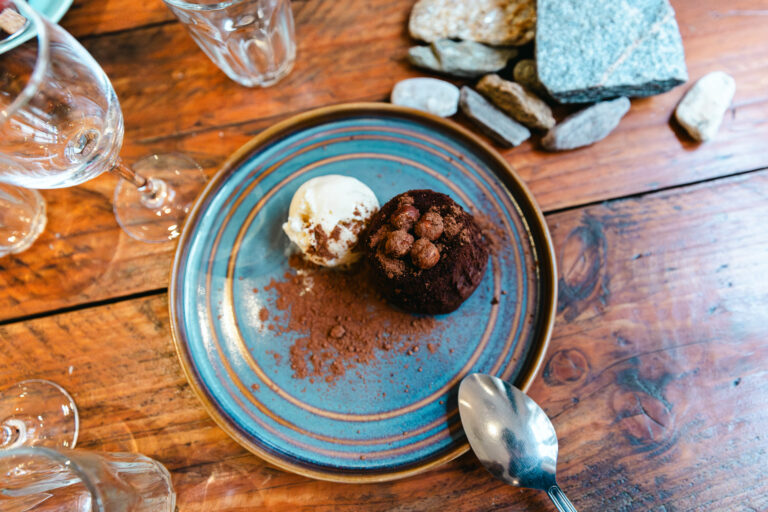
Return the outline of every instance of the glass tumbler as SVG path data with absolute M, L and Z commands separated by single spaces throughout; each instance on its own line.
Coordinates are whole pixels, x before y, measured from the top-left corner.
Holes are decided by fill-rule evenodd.
M 290 72 L 295 62 L 296 50 L 294 22 L 289 0 L 163 0 L 169 8 L 185 26 L 192 37 L 213 62 L 235 82 L 248 87 L 267 87 L 276 83 Z
M 61 451 L 38 447 L 0 451 L 0 510 L 14 512 L 174 512 L 176 499 L 169 473 L 161 463 L 142 455 L 127 453 L 98 453 L 82 451 Z

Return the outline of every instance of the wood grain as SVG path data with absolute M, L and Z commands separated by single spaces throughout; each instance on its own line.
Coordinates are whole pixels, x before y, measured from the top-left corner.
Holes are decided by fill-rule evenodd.
M 171 137 L 208 130 L 215 132 L 234 124 L 224 135 L 259 130 L 268 122 L 317 106 L 359 100 L 386 100 L 395 82 L 422 73 L 405 63 L 406 49 L 413 43 L 404 31 L 411 0 L 369 0 L 361 11 L 354 0 L 316 1 L 297 11 L 299 55 L 295 71 L 283 82 L 270 89 L 245 89 L 231 82 L 206 59 L 178 24 L 156 27 L 92 41 L 87 44 L 113 80 L 125 110 L 128 139 L 135 141 Z M 768 85 L 766 39 L 762 27 L 747 14 L 760 8 L 760 0 L 740 0 L 726 5 L 714 0 L 675 3 L 684 41 L 691 80 L 717 68 L 735 75 L 737 95 L 716 141 L 696 146 L 670 120 L 673 109 L 688 86 L 683 86 L 661 96 L 634 101 L 632 110 L 614 134 L 594 147 L 552 155 L 538 150 L 538 138 L 505 153 L 547 208 L 560 208 L 723 175 L 737 170 L 750 170 L 768 166 L 768 158 L 759 146 L 768 136 Z M 136 62 L 152 62 L 137 74 Z M 200 147 L 193 138 L 188 145 Z
M 636 101 L 616 132 L 594 147 L 551 155 L 538 150 L 538 138 L 503 153 L 533 190 L 548 217 L 558 255 L 560 296 L 555 334 L 544 367 L 531 392 L 552 417 L 560 438 L 559 482 L 580 510 L 768 510 L 765 431 L 768 426 L 767 358 L 768 246 L 768 170 L 724 177 L 768 166 L 768 40 L 761 20 L 767 12 L 762 0 L 672 0 L 683 37 L 691 80 L 718 68 L 735 76 L 738 93 L 715 141 L 697 146 L 669 118 L 687 85 L 653 98 Z M 0 387 L 24 378 L 51 378 L 72 391 L 83 419 L 80 448 L 139 451 L 162 461 L 172 470 L 181 511 L 223 510 L 317 511 L 552 510 L 542 493 L 510 488 L 493 481 L 470 454 L 424 475 L 393 483 L 355 486 L 316 482 L 271 468 L 233 443 L 207 416 L 183 378 L 171 344 L 165 294 L 173 244 L 151 245 L 134 242 L 120 231 L 110 210 L 115 178 L 105 175 L 77 188 L 43 192 L 49 207 L 48 230 L 28 252 L 0 260 L 0 322 L 32 314 L 44 315 L 71 306 L 77 310 L 0 326 Z M 293 2 L 299 45 L 297 67 L 286 80 L 271 89 L 245 89 L 231 82 L 204 56 L 160 0 L 76 1 L 61 23 L 85 44 L 111 77 L 125 112 L 126 138 L 122 154 L 127 163 L 154 151 L 183 151 L 195 157 L 211 175 L 227 156 L 259 131 L 294 113 L 338 102 L 386 100 L 397 80 L 423 74 L 406 64 L 406 20 L 413 0 L 318 0 Z M 80 308 L 97 300 L 115 303 Z
M 142 0 L 139 4 L 134 0 L 103 0 L 99 1 L 85 0 L 74 0 L 72 5 L 60 23 L 66 29 L 77 38 L 87 38 L 115 32 L 121 32 L 139 29 L 148 25 L 154 25 L 164 23 L 177 23 L 176 19 L 172 13 L 164 4 L 162 0 Z M 301 11 L 310 0 L 290 0 L 296 15 L 300 21 Z
M 559 257 L 561 297 L 555 333 L 545 365 L 530 394 L 551 414 L 560 439 L 559 481 L 579 510 L 768 510 L 768 481 L 765 476 L 768 387 L 765 306 L 768 301 L 768 235 L 763 222 L 768 214 L 768 171 L 554 214 L 548 217 Z M 345 510 L 398 511 L 455 510 L 459 511 L 552 510 L 542 493 L 511 488 L 493 481 L 470 454 L 428 473 L 398 482 L 358 486 L 317 482 L 273 469 L 243 451 L 210 421 L 185 382 L 171 345 L 165 296 L 161 294 L 0 327 L 0 387 L 23 378 L 48 378 L 71 390 L 82 412 L 81 448 L 106 451 L 136 450 L 162 461 L 172 471 L 181 511 L 224 510 L 317 511 Z
M 64 20 L 75 33 L 88 35 L 85 44 L 110 75 L 120 98 L 126 121 L 126 138 L 122 155 L 128 163 L 155 150 L 188 152 L 211 173 L 234 151 L 256 133 L 291 114 L 311 108 L 348 101 L 385 100 L 395 81 L 421 73 L 405 63 L 405 51 L 411 43 L 405 29 L 411 0 L 317 0 L 294 3 L 300 52 L 295 71 L 283 82 L 270 89 L 246 89 L 231 82 L 201 52 L 177 22 L 151 25 L 168 17 L 161 0 L 152 0 L 140 9 L 125 0 L 77 3 Z M 768 45 L 762 25 L 750 14 L 760 9 L 760 0 L 740 0 L 726 4 L 712 0 L 674 2 L 683 35 L 691 79 L 721 68 L 736 76 L 737 96 L 715 141 L 697 146 L 669 121 L 673 109 L 687 85 L 657 97 L 633 101 L 633 108 L 615 133 L 593 147 L 551 155 L 537 149 L 537 139 L 504 153 L 547 211 L 679 185 L 768 166 L 768 154 L 763 147 L 768 136 Z M 0 320 L 164 288 L 173 245 L 158 246 L 139 244 L 123 235 L 109 213 L 114 179 L 105 176 L 76 189 L 48 192 L 50 226 L 46 234 L 29 252 L 0 260 Z
M 75 37 L 80 38 L 133 29 L 147 25 L 175 20 L 174 16 L 166 7 L 161 0 L 142 0 L 138 3 L 134 0 L 102 0 L 98 1 L 86 0 L 74 0 L 69 10 L 59 23 Z

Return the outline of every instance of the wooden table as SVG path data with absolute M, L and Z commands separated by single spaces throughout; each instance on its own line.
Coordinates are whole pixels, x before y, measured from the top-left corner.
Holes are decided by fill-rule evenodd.
M 552 155 L 537 149 L 538 138 L 504 153 L 533 191 L 547 217 L 557 251 L 560 293 L 557 322 L 545 364 L 530 393 L 551 415 L 560 439 L 559 481 L 578 508 L 585 511 L 768 510 L 768 126 L 768 10 L 764 0 L 674 0 L 692 80 L 719 68 L 735 76 L 738 92 L 715 141 L 695 145 L 669 118 L 687 85 L 657 97 L 637 100 L 617 131 L 594 147 Z M 553 510 L 543 493 L 511 488 L 491 479 L 471 453 L 423 475 L 395 482 L 366 485 L 343 485 L 314 481 L 270 467 L 229 439 L 208 417 L 183 377 L 171 342 L 166 294 L 173 244 L 149 245 L 133 241 L 119 230 L 110 208 L 115 179 L 106 175 L 77 188 L 43 192 L 49 206 L 49 228 L 30 251 L 0 260 L 0 387 L 25 378 L 52 379 L 67 388 L 78 402 L 82 423 L 79 448 L 106 451 L 138 451 L 162 461 L 172 472 L 181 510 L 315 510 L 428 511 Z M 62 22 L 102 64 L 116 88 L 125 115 L 126 141 L 122 153 L 127 162 L 153 151 L 178 150 L 192 155 L 211 173 L 239 146 L 273 122 L 313 107 L 351 101 L 385 101 L 395 81 L 421 74 L 406 63 L 406 20 L 413 0 L 294 0 L 299 46 L 297 67 L 283 83 L 265 90 L 243 88 L 230 81 L 204 56 L 159 0 L 77 0 Z

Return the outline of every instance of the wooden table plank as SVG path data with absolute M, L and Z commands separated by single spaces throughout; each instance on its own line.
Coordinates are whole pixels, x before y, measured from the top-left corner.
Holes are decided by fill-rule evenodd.
M 146 26 L 170 22 L 176 23 L 176 19 L 169 9 L 165 6 L 162 0 L 142 0 L 139 4 L 134 0 L 74 0 L 73 4 L 60 23 L 66 29 L 77 38 L 87 38 L 115 32 L 120 32 L 138 29 Z M 290 0 L 297 19 L 301 21 L 301 11 L 307 4 L 309 0 Z
M 409 41 L 404 29 L 410 0 L 368 0 L 362 10 L 354 0 L 318 0 L 294 5 L 301 45 L 297 69 L 286 81 L 270 89 L 245 89 L 231 82 L 209 62 L 177 23 L 92 38 L 85 42 L 110 74 L 121 98 L 128 132 L 122 156 L 129 162 L 153 151 L 187 151 L 211 172 L 251 136 L 289 114 L 309 108 L 342 101 L 384 99 L 395 80 L 418 73 L 402 60 Z M 651 99 L 638 100 L 615 134 L 593 147 L 555 155 L 535 150 L 535 142 L 503 153 L 530 186 L 544 210 L 552 210 L 768 166 L 768 155 L 761 147 L 768 138 L 768 53 L 762 27 L 747 14 L 760 7 L 757 0 L 739 0 L 726 5 L 710 0 L 676 3 L 692 78 L 716 68 L 727 69 L 737 77 L 737 97 L 716 141 L 699 146 L 683 139 L 666 123 L 683 87 Z M 0 320 L 166 287 L 171 247 L 139 244 L 123 235 L 108 214 L 114 180 L 104 176 L 76 189 L 44 193 L 49 202 L 49 230 L 31 250 L 17 257 L 0 259 Z M 114 0 L 104 7 L 105 12 L 128 7 Z M 80 17 L 76 11 L 70 13 L 74 21 Z M 722 34 L 739 35 L 723 39 Z
M 181 25 L 177 23 L 146 28 L 84 41 L 86 47 L 103 66 L 113 83 L 124 110 L 128 138 L 135 140 L 171 135 L 291 113 L 327 104 L 364 99 L 380 99 L 387 95 L 393 81 L 392 73 L 402 76 L 417 75 L 417 71 L 403 62 L 407 41 L 404 31 L 407 21 L 406 1 L 371 0 L 369 8 L 361 11 L 356 0 L 324 0 L 297 12 L 298 52 L 296 66 L 290 75 L 277 85 L 267 89 L 242 87 L 229 79 L 202 53 Z M 141 72 L 137 72 L 137 63 L 142 63 Z
M 179 24 L 165 25 L 89 40 L 86 46 L 103 65 L 114 83 L 126 114 L 126 127 L 129 138 L 136 140 L 209 129 L 218 129 L 224 125 L 280 116 L 325 104 L 366 99 L 386 99 L 395 81 L 422 73 L 405 63 L 406 48 L 412 44 L 405 31 L 411 0 L 369 0 L 361 10 L 357 0 L 324 0 L 299 10 L 298 29 L 299 52 L 296 68 L 290 76 L 275 87 L 264 89 L 248 89 L 231 82 L 199 51 Z M 715 67 L 731 71 L 736 78 L 739 90 L 734 105 L 749 123 L 737 129 L 742 138 L 760 116 L 750 114 L 753 108 L 764 114 L 767 96 L 765 70 L 768 59 L 763 50 L 766 43 L 762 29 L 746 16 L 725 16 L 735 8 L 758 9 L 759 0 L 740 0 L 725 6 L 715 0 L 706 0 L 699 2 L 680 2 L 676 5 L 683 32 L 691 74 L 694 79 Z M 636 102 L 628 122 L 613 138 L 621 141 L 610 151 L 604 148 L 605 156 L 630 143 L 643 146 L 643 153 L 661 153 L 667 162 L 670 150 L 679 152 L 682 144 L 671 130 L 662 130 L 685 88 L 679 88 L 667 94 Z M 736 138 L 727 139 L 731 124 L 726 124 L 721 148 L 731 146 Z M 757 168 L 751 160 L 747 166 L 735 165 L 740 169 Z M 137 63 L 152 63 L 141 67 L 142 72 L 137 74 Z M 721 38 L 723 33 L 739 35 L 731 38 Z M 572 167 L 583 168 L 585 161 Z M 565 158 L 581 152 L 563 154 Z M 593 158 L 587 165 L 595 166 Z
M 80 38 L 133 29 L 147 25 L 175 20 L 173 14 L 169 11 L 161 0 L 142 0 L 138 3 L 134 0 L 74 0 L 73 4 L 60 23 L 67 30 L 76 37 Z
M 768 384 L 765 309 L 768 298 L 768 235 L 763 220 L 768 214 L 768 171 L 554 214 L 548 217 L 558 255 L 561 295 L 555 333 L 542 373 L 530 391 L 552 417 L 560 438 L 559 481 L 580 510 L 768 510 L 768 480 L 764 479 L 768 420 Z M 82 411 L 81 448 L 97 450 L 135 450 L 156 458 L 170 467 L 182 510 L 258 510 L 285 511 L 366 510 L 552 510 L 543 494 L 510 488 L 492 480 L 470 454 L 431 472 L 398 482 L 358 486 L 317 482 L 270 468 L 232 443 L 207 417 L 182 376 L 170 340 L 166 297 L 161 294 L 0 327 L 0 387 L 23 378 L 49 378 L 71 390 Z

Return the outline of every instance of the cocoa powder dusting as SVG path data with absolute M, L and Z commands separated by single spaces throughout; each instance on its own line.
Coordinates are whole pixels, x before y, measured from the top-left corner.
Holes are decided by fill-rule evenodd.
M 333 259 L 335 256 L 328 247 L 329 237 L 318 223 L 312 231 L 312 235 L 315 241 L 315 243 L 308 248 L 308 252 L 312 254 L 328 260 Z
M 331 385 L 349 370 L 360 365 L 371 365 L 391 351 L 405 351 L 418 352 L 419 348 L 413 340 L 423 340 L 431 354 L 439 342 L 441 325 L 434 317 L 421 317 L 397 310 L 387 303 L 372 286 L 364 264 L 358 264 L 346 270 L 332 270 L 313 265 L 294 254 L 289 261 L 293 271 L 286 272 L 281 279 L 273 279 L 263 292 L 275 294 L 275 308 L 281 312 L 279 320 L 275 316 L 267 328 L 279 336 L 286 333 L 300 333 L 289 349 L 291 368 L 296 379 L 318 378 Z
M 481 214 L 475 214 L 474 217 L 476 223 L 482 232 L 489 244 L 489 248 L 492 254 L 497 254 L 501 251 L 503 247 L 509 244 L 509 239 L 504 229 L 490 218 Z

